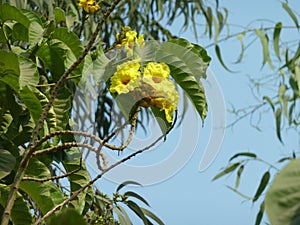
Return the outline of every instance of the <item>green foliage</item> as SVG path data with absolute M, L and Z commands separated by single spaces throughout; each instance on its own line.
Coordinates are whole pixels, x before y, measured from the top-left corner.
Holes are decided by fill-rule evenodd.
M 207 106 L 206 97 L 200 79 L 206 79 L 206 70 L 211 60 L 204 48 L 180 38 L 176 38 L 166 29 L 161 24 L 163 17 L 171 25 L 179 14 L 185 17 L 183 29 L 187 29 L 192 23 L 196 35 L 196 16 L 203 14 L 210 25 L 205 32 L 213 33 L 211 28 L 214 24 L 217 38 L 227 20 L 227 11 L 216 8 L 216 17 L 212 12 L 212 8 L 196 1 L 183 4 L 179 1 L 156 1 L 150 5 L 150 1 L 122 1 L 114 6 L 117 14 L 112 13 L 114 5 L 102 0 L 100 4 L 100 11 L 93 14 L 87 14 L 79 8 L 76 1 L 66 0 L 53 3 L 45 0 L 33 1 L 10 1 L 6 3 L 0 0 L 0 208 L 3 224 L 39 224 L 45 221 L 50 224 L 133 224 L 126 211 L 131 210 L 145 224 L 165 224 L 154 214 L 148 210 L 149 204 L 143 197 L 133 191 L 119 192 L 123 187 L 136 182 L 125 182 L 118 187 L 112 198 L 99 192 L 92 184 L 112 167 L 106 167 L 105 157 L 100 149 L 104 147 L 116 150 L 107 143 L 116 133 L 111 130 L 120 129 L 109 113 L 115 101 L 110 95 L 105 85 L 120 63 L 107 52 L 117 46 L 111 42 L 122 26 L 129 25 L 139 33 L 143 31 L 149 39 L 154 38 L 163 41 L 161 45 L 156 45 L 151 51 L 143 53 L 142 60 L 166 62 L 170 67 L 173 79 L 188 95 L 202 120 L 207 116 Z M 91 115 L 91 109 L 84 106 L 86 93 L 81 93 L 79 105 L 74 105 L 75 94 L 79 87 L 88 89 L 92 82 L 96 86 L 103 86 L 103 94 L 99 102 L 96 120 L 101 139 L 90 133 L 70 130 L 74 123 L 71 119 L 71 110 L 77 107 L 82 114 L 81 126 L 85 123 L 85 114 Z M 82 159 L 83 147 L 96 152 L 103 166 L 97 179 L 92 180 Z M 166 123 L 165 115 L 161 111 L 153 109 L 153 113 Z M 170 123 L 167 128 L 163 132 L 171 128 Z M 145 110 L 143 114 L 150 113 Z M 143 121 L 137 121 L 142 125 Z
M 300 159 L 296 159 L 291 161 L 288 165 L 283 168 L 273 181 L 267 193 L 265 200 L 265 206 L 266 212 L 270 221 L 272 225 L 290 225 L 299 224 L 299 209 L 300 205 L 299 200 L 300 196 L 299 187 L 299 178 L 300 172 L 299 168 L 300 163 Z

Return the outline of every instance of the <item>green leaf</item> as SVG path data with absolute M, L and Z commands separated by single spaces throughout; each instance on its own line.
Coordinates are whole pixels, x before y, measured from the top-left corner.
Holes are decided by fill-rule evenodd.
M 265 96 L 264 95 L 263 100 L 266 100 L 270 105 L 273 111 L 274 113 L 275 111 L 275 107 L 271 99 L 272 98 L 267 97 L 269 96 Z
M 31 22 L 28 30 L 29 40 L 28 40 L 31 45 L 34 46 L 43 38 L 44 30 L 42 26 L 37 22 Z
M 261 66 L 264 66 L 267 61 L 271 69 L 275 68 L 274 67 L 271 60 L 269 53 L 269 45 L 268 47 L 269 41 L 268 36 L 262 32 L 263 31 L 259 29 L 255 29 L 255 32 L 260 39 L 263 50 L 263 65 Z
M 1 76 L 6 75 L 10 73 L 12 74 L 19 75 L 20 73 L 18 57 L 17 55 L 11 52 L 8 52 L 3 50 L 1 51 L 0 52 L 0 74 Z
M 12 20 L 16 21 L 20 23 L 27 28 L 29 27 L 30 22 L 28 18 L 19 10 L 15 7 L 10 5 L 11 4 L 5 3 L 1 5 L 0 6 L 0 22 L 4 23 L 5 21 Z
M 81 215 L 74 209 L 70 208 L 66 208 L 58 215 L 52 218 L 49 224 L 50 225 L 60 225 L 64 224 L 67 225 L 71 224 L 82 225 L 87 225 L 82 215 Z
M 11 218 L 14 225 L 29 225 L 33 223 L 32 218 L 28 204 L 25 201 L 22 195 L 18 192 L 17 195 L 14 205 L 11 212 Z M 9 197 L 10 186 L 5 186 L 7 185 L 0 184 L 0 205 L 3 207 L 5 207 L 7 201 L 8 195 Z
M 126 203 L 129 208 L 143 221 L 144 225 L 148 225 L 148 221 L 144 213 L 138 205 L 134 202 L 130 200 L 129 199 Z
M 117 187 L 116 192 L 118 192 L 123 188 L 128 185 L 136 185 L 140 186 L 142 185 L 137 182 L 133 181 L 126 181 L 122 183 Z
M 156 107 L 151 107 L 151 110 L 163 134 L 166 134 L 171 127 L 172 125 L 172 123 L 169 123 L 166 118 L 165 113 L 165 112 Z
M 255 202 L 261 195 L 267 186 L 269 182 L 270 178 L 270 173 L 268 170 L 267 173 L 266 171 L 261 179 L 260 183 L 256 192 L 254 196 L 252 201 Z
M 20 186 L 20 189 L 28 194 L 31 199 L 35 202 L 43 214 L 47 213 L 49 210 L 53 209 L 56 205 L 61 203 L 64 199 L 63 193 L 61 191 L 52 181 L 42 182 L 44 183 L 32 181 L 23 181 Z M 48 178 L 51 176 L 50 172 L 45 164 L 38 160 L 34 158 L 32 158 L 27 168 L 25 176 L 37 178 Z
M 267 215 L 272 225 L 295 225 L 300 224 L 300 162 L 300 158 L 292 160 L 280 171 L 274 179 L 271 185 L 266 194 L 265 203 L 265 207 Z
M 5 111 L 0 109 L 0 136 L 4 135 L 7 131 L 9 127 L 13 120 L 13 118 L 9 111 Z
M 241 175 L 244 169 L 244 165 L 241 165 L 239 169 L 237 171 L 237 176 L 235 185 L 235 189 L 237 189 L 239 187 Z
M 218 45 L 215 45 L 215 51 L 219 61 L 224 68 L 225 69 L 229 72 L 234 73 L 234 71 L 230 70 L 225 64 L 223 60 L 220 48 Z
M 240 164 L 240 162 L 239 162 L 232 164 L 228 165 L 225 169 L 216 175 L 212 180 L 213 181 L 220 178 L 221 177 L 235 170 Z
M 78 37 L 74 32 L 70 32 L 67 28 L 56 28 L 54 32 L 52 33 L 51 38 L 53 39 L 57 39 L 61 41 L 66 45 L 67 45 L 70 50 L 72 51 L 76 58 L 78 58 L 82 54 L 84 49 L 82 43 Z
M 16 161 L 15 157 L 8 151 L 3 149 L 0 149 L 0 179 L 1 179 L 8 175 L 13 169 L 15 165 Z
M 26 58 L 25 57 L 19 56 L 19 61 L 20 75 L 19 79 L 20 89 L 21 89 L 26 86 L 33 88 L 38 84 L 39 80 L 39 73 L 38 73 L 36 65 L 32 63 L 33 62 Z
M 54 9 L 55 23 L 58 24 L 61 22 L 66 22 L 66 19 L 64 10 L 61 10 L 63 9 L 57 7 L 57 8 Z
M 279 140 L 279 141 L 283 143 L 281 135 L 281 121 L 282 113 L 281 108 L 278 108 L 275 113 L 276 127 L 276 133 Z
M 123 219 L 124 223 L 124 225 L 132 225 L 132 223 L 127 213 L 121 205 L 117 205 L 117 207 L 116 207 L 122 214 Z M 121 224 L 123 224 L 122 222 Z
M 114 207 L 113 210 L 117 215 L 120 222 L 120 224 L 128 225 L 132 225 L 132 224 L 126 212 L 124 211 L 126 210 L 121 211 L 121 206 L 116 206 L 118 207 Z
M 236 189 L 227 185 L 225 186 L 243 198 L 247 200 L 252 200 L 252 197 L 250 197 L 242 193 Z
M 75 170 L 81 168 L 78 171 L 69 176 L 69 178 L 71 189 L 71 193 L 73 193 L 80 189 L 81 187 L 85 185 L 90 181 L 90 177 L 84 162 L 81 162 L 82 163 L 82 167 L 80 168 L 80 158 L 78 157 L 81 154 L 78 148 L 72 148 L 66 151 L 66 159 L 62 162 L 67 172 L 70 172 Z M 76 209 L 78 213 L 82 214 L 83 213 L 91 207 L 92 203 L 93 194 L 93 190 L 91 186 L 82 192 L 74 199 L 70 202 L 70 205 Z
M 282 3 L 283 8 L 284 8 L 294 22 L 297 28 L 299 28 L 299 25 L 298 20 L 296 16 L 289 6 L 288 5 L 287 3 Z
M 245 49 L 245 45 L 244 44 L 243 39 L 245 36 L 245 32 L 242 33 L 236 36 L 239 41 L 240 41 L 241 47 L 241 52 L 238 58 L 234 63 L 237 64 L 241 62 L 243 58 Z
M 148 206 L 149 206 L 148 202 L 141 196 L 140 195 L 136 193 L 131 191 L 128 191 L 124 193 L 125 196 L 137 198 L 138 199 Z
M 260 225 L 262 220 L 263 216 L 265 210 L 264 201 L 263 201 L 260 206 L 260 209 L 258 213 L 257 214 L 256 218 L 255 225 Z
M 30 113 L 35 122 L 36 123 L 37 123 L 42 113 L 42 108 L 41 104 L 39 100 L 36 96 L 33 91 L 31 91 L 26 85 L 20 92 L 20 96 L 23 102 L 24 102 Z
M 248 152 L 240 152 L 242 153 L 238 153 L 232 156 L 229 160 L 230 161 L 231 161 L 236 158 L 242 156 L 248 157 L 251 158 L 256 158 L 257 157 L 256 154 Z
M 279 40 L 280 34 L 282 27 L 282 23 L 280 22 L 276 24 L 274 30 L 273 37 L 273 41 L 274 49 L 275 53 L 279 60 L 280 60 L 279 44 Z
M 164 224 L 155 214 L 148 210 L 144 208 L 141 208 L 142 212 L 148 217 L 154 220 L 157 224 L 161 225 L 165 225 Z

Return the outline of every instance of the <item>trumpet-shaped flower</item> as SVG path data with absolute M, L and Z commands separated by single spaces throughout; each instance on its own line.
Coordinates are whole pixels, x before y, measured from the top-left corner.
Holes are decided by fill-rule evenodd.
M 111 93 L 124 94 L 134 90 L 134 89 L 140 85 L 140 73 L 139 68 L 140 70 L 140 64 L 136 62 L 127 62 L 117 67 L 117 70 L 111 78 L 111 82 L 110 91 Z
M 164 79 L 168 78 L 169 74 L 170 76 L 170 71 L 169 67 L 165 63 L 161 63 L 149 62 L 146 66 L 144 70 L 144 77 L 150 77 L 155 83 L 159 83 Z
M 94 1 L 96 0 L 79 0 L 78 7 L 83 8 L 84 11 L 88 13 L 94 13 L 100 9 L 99 5 Z

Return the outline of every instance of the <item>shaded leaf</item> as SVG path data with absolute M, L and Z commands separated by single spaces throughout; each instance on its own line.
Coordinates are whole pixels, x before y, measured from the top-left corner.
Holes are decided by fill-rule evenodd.
M 234 73 L 234 71 L 230 70 L 225 64 L 223 60 L 220 48 L 218 45 L 215 45 L 215 51 L 219 61 L 224 68 L 225 69 L 229 72 Z
M 18 22 L 20 23 L 27 28 L 29 27 L 30 22 L 28 18 L 20 12 L 20 10 L 13 6 L 7 3 L 2 3 L 4 4 L 0 5 L 0 20 L 2 23 L 9 20 L 13 20 Z
M 136 185 L 140 186 L 142 185 L 137 182 L 133 181 L 126 181 L 122 183 L 117 187 L 116 192 L 118 192 L 124 187 L 128 185 Z
M 280 60 L 279 44 L 279 39 L 282 26 L 282 23 L 280 22 L 276 24 L 274 30 L 273 37 L 273 41 L 274 49 L 275 53 L 279 60 Z
M 230 161 L 231 161 L 236 158 L 242 156 L 253 158 L 256 158 L 257 157 L 256 154 L 248 152 L 240 152 L 242 153 L 238 153 L 232 156 L 229 160 Z
M 58 215 L 52 218 L 49 224 L 50 225 L 60 225 L 64 224 L 67 225 L 71 224 L 82 225 L 87 225 L 82 215 L 81 215 L 74 209 L 70 208 L 66 208 Z
M 141 209 L 146 216 L 154 220 L 157 224 L 161 225 L 165 225 L 164 224 L 155 214 L 148 210 L 144 208 L 141 208 Z
M 277 136 L 281 143 L 282 141 L 283 143 L 281 136 L 281 121 L 282 113 L 281 108 L 278 108 L 275 113 L 276 127 L 276 132 Z
M 124 193 L 125 196 L 137 198 L 138 199 L 148 206 L 149 206 L 148 202 L 141 196 L 140 195 L 136 193 L 131 191 L 128 191 Z
M 280 171 L 274 179 L 269 188 L 266 194 L 265 203 L 265 207 L 267 215 L 272 225 L 295 225 L 300 224 L 300 158 L 292 160 Z
M 263 177 L 262 177 L 259 185 L 255 194 L 253 198 L 253 202 L 255 202 L 261 195 L 267 186 L 269 182 L 270 178 L 270 172 L 268 171 L 264 173 Z
M 18 192 L 17 195 L 14 205 L 11 212 L 11 218 L 14 224 L 15 225 L 29 225 L 33 223 L 32 218 L 28 204 L 25 201 L 22 195 Z M 3 207 L 5 207 L 9 193 L 10 189 L 10 186 L 5 186 L 7 185 L 0 184 L 0 205 Z
M 260 209 L 258 213 L 257 214 L 255 222 L 255 225 L 260 225 L 262 220 L 263 216 L 265 210 L 264 201 L 263 201 L 260 206 Z
M 126 203 L 129 208 L 143 221 L 144 225 L 148 225 L 148 221 L 144 213 L 138 205 L 134 202 L 130 200 L 129 199 Z
M 266 100 L 270 105 L 273 111 L 274 113 L 275 111 L 275 107 L 271 99 L 272 98 L 267 97 L 269 96 L 265 96 L 264 95 L 263 100 Z
M 0 179 L 1 179 L 8 175 L 13 169 L 15 165 L 16 161 L 15 157 L 8 151 L 3 149 L 0 149 Z
M 237 171 L 237 176 L 236 180 L 235 189 L 237 189 L 239 187 L 241 175 L 244 169 L 244 165 L 241 165 L 239 169 Z

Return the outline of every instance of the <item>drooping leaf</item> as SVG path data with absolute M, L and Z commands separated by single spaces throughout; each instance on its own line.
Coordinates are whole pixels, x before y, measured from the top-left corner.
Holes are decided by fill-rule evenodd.
M 234 73 L 234 71 L 233 71 L 228 68 L 224 62 L 223 58 L 222 57 L 221 51 L 219 45 L 215 45 L 215 51 L 219 61 L 224 68 L 225 69 L 229 72 Z
M 227 185 L 226 186 L 226 187 L 234 192 L 243 198 L 247 200 L 252 200 L 252 197 L 250 197 L 246 195 L 234 188 Z
M 39 80 L 39 73 L 38 73 L 36 65 L 32 63 L 33 62 L 26 58 L 25 57 L 19 56 L 19 61 L 20 75 L 19 79 L 20 89 L 21 89 L 26 86 L 33 88 L 38 84 Z
M 300 167 L 300 158 L 292 160 L 280 171 L 274 179 L 269 188 L 266 194 L 265 203 L 265 207 L 267 215 L 272 225 L 296 225 L 300 223 Z
M 274 113 L 275 110 L 275 107 L 273 102 L 272 102 L 271 98 L 267 97 L 269 96 L 264 96 L 263 99 L 267 101 L 270 105 Z
M 287 3 L 283 2 L 282 5 L 283 7 L 289 15 L 294 22 L 297 28 L 299 28 L 299 25 L 297 17 L 292 10 L 288 5 Z
M 259 212 L 257 214 L 255 222 L 255 225 L 260 225 L 262 220 L 263 216 L 265 210 L 264 201 L 263 201 L 260 206 Z
M 0 149 L 0 179 L 1 179 L 8 175 L 13 169 L 15 165 L 16 161 L 15 157 L 11 154 L 8 150 Z
M 126 181 L 122 183 L 117 187 L 116 192 L 118 192 L 123 188 L 128 185 L 136 185 L 140 186 L 142 185 L 137 182 L 133 181 Z
M 240 162 L 236 162 L 238 163 L 231 164 L 227 166 L 224 170 L 219 173 L 212 179 L 213 181 L 220 178 L 221 177 L 235 170 L 240 164 Z
M 254 196 L 252 201 L 255 202 L 261 195 L 267 186 L 269 182 L 270 178 L 270 173 L 268 170 L 267 173 L 266 171 L 261 179 L 260 183 Z
M 17 195 L 14 205 L 11 212 L 11 218 L 14 225 L 31 225 L 33 221 L 32 218 L 30 211 L 29 206 L 25 201 L 22 195 L 18 192 Z M 3 184 L 0 184 L 0 205 L 3 207 L 5 207 L 9 193 L 11 187 Z
M 278 108 L 275 113 L 276 127 L 276 133 L 278 138 L 280 142 L 284 142 L 282 141 L 281 132 L 281 121 L 282 113 L 281 108 Z
M 141 208 L 142 212 L 148 217 L 155 221 L 156 223 L 160 225 L 164 225 L 163 221 L 159 218 L 153 213 L 147 209 L 143 208 Z
M 131 191 L 128 191 L 123 194 L 128 197 L 133 197 L 138 199 L 148 206 L 149 206 L 148 202 L 141 196 L 140 195 L 136 193 Z
M 235 189 L 237 189 L 238 188 L 240 183 L 241 175 L 244 169 L 244 165 L 241 165 L 239 169 L 237 171 L 237 176 L 235 185 Z
M 255 32 L 260 39 L 263 50 L 263 67 L 267 61 L 271 69 L 275 68 L 274 67 L 271 60 L 269 50 L 269 40 L 267 34 L 264 34 L 261 29 L 256 29 Z
M 242 153 L 238 153 L 232 156 L 229 160 L 230 161 L 231 161 L 236 158 L 242 156 L 252 158 L 256 158 L 257 157 L 256 154 L 249 152 L 240 152 Z
M 30 22 L 28 18 L 20 12 L 20 10 L 13 6 L 7 3 L 2 3 L 4 4 L 0 5 L 0 20 L 2 23 L 9 20 L 13 20 L 18 22 L 20 23 L 28 29 Z
M 275 53 L 279 60 L 280 60 L 279 44 L 280 34 L 282 27 L 282 23 L 280 22 L 276 24 L 274 29 L 273 38 L 273 44 Z
M 148 220 L 145 215 L 143 211 L 141 210 L 140 206 L 139 206 L 134 202 L 130 200 L 129 199 L 126 203 L 129 208 L 142 220 L 144 225 L 148 225 Z
M 120 224 L 128 225 L 132 225 L 132 224 L 126 212 L 121 206 L 116 206 L 118 207 L 114 207 L 113 210 L 117 215 L 120 222 Z

